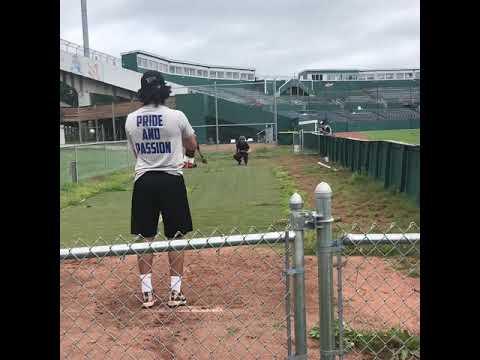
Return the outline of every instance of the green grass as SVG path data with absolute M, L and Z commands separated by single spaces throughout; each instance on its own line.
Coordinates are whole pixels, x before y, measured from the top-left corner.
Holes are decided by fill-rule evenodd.
M 273 223 L 277 229 L 282 229 L 288 217 L 288 199 L 295 190 L 303 196 L 306 209 L 313 209 L 313 185 L 306 186 L 301 182 L 309 177 L 314 184 L 323 181 L 329 183 L 333 191 L 334 237 L 346 232 L 399 232 L 408 228 L 410 222 L 420 223 L 419 210 L 415 203 L 403 194 L 386 191 L 381 184 L 363 175 L 353 174 L 344 168 L 334 172 L 317 165 L 318 156 L 291 155 L 291 147 L 285 146 L 267 150 L 261 150 L 254 153 L 248 167 L 236 165 L 230 153 L 207 153 L 209 163 L 198 168 L 184 171 L 194 227 L 199 233 L 193 235 L 220 233 L 265 231 Z M 129 233 L 132 180 L 132 170 L 116 172 L 112 175 L 86 181 L 76 185 L 65 184 L 60 191 L 61 219 L 61 239 L 62 247 L 75 245 L 79 240 L 86 244 L 92 244 L 101 237 L 101 243 L 115 243 L 132 241 Z M 314 254 L 314 232 L 308 231 L 306 235 L 306 254 Z M 298 165 L 294 171 L 278 163 L 290 155 Z M 377 228 L 370 228 L 376 222 Z M 417 227 L 410 232 L 418 232 Z
M 71 206 L 78 205 L 90 198 L 101 193 L 116 191 L 126 191 L 131 187 L 131 183 L 133 179 L 133 173 L 128 170 L 124 170 L 111 173 L 107 176 L 103 176 L 91 179 L 77 184 L 71 183 L 66 183 L 61 186 L 60 191 L 60 208 L 62 209 Z
M 83 181 L 91 177 L 105 175 L 114 171 L 131 167 L 133 163 L 131 154 L 127 150 L 125 144 L 110 144 L 106 146 L 106 152 L 104 145 L 97 145 L 81 146 L 77 148 L 77 165 L 79 180 Z M 61 186 L 71 182 L 70 166 L 71 162 L 75 160 L 75 148 L 62 148 L 60 151 L 60 182 Z
M 365 131 L 360 133 L 367 136 L 369 140 L 389 140 L 407 143 L 410 144 L 420 144 L 420 129 L 401 129 L 397 130 L 392 130 L 370 131 Z
M 285 215 L 284 198 L 281 191 L 282 181 L 277 178 L 274 163 L 269 160 L 268 156 L 256 158 L 246 167 L 237 165 L 230 154 L 208 154 L 209 165 L 185 171 L 185 177 L 194 226 L 198 236 L 215 233 L 220 234 L 266 231 L 272 223 L 277 222 L 278 227 L 282 228 L 279 222 Z M 130 241 L 133 237 L 129 234 L 130 220 L 131 192 L 132 187 L 131 182 L 122 182 L 129 177 L 124 172 L 118 174 L 115 181 L 106 180 L 99 185 L 94 185 L 90 182 L 63 190 L 63 204 L 69 203 L 76 206 L 64 207 L 61 212 L 61 246 L 66 247 L 78 244 L 121 243 Z M 97 195 L 89 197 L 86 193 L 92 195 L 95 191 Z M 118 191 L 113 191 L 115 186 L 119 186 Z M 163 226 L 159 226 L 159 230 L 163 233 Z M 97 191 L 99 187 L 106 191 Z
M 376 359 L 386 359 L 397 360 L 416 359 L 420 358 L 420 337 L 409 333 L 408 331 L 395 328 L 387 330 L 372 331 L 360 330 L 356 330 L 344 325 L 343 342 L 345 354 L 353 351 L 375 356 Z M 318 326 L 314 326 L 309 332 L 309 337 L 319 340 L 320 334 Z M 339 347 L 339 323 L 337 319 L 336 323 L 335 334 L 336 347 Z

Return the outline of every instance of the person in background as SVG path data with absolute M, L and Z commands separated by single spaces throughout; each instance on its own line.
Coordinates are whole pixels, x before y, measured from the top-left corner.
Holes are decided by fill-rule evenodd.
M 239 166 L 241 164 L 242 158 L 246 167 L 248 163 L 248 156 L 249 150 L 250 148 L 248 143 L 246 140 L 245 136 L 240 136 L 239 139 L 236 144 L 236 152 L 234 156 L 235 160 L 237 160 Z

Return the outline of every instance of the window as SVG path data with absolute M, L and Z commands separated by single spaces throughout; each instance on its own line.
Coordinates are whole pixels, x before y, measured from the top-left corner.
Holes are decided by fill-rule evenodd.
M 404 73 L 396 73 L 396 79 L 399 80 L 404 79 Z
M 394 74 L 392 73 L 386 73 L 386 79 L 389 80 L 393 80 L 394 78 Z
M 203 75 L 203 71 L 201 70 L 197 70 L 197 76 L 202 77 Z
M 303 80 L 307 80 L 307 74 L 303 74 L 302 77 Z
M 175 73 L 178 74 L 183 74 L 182 67 L 175 67 Z
M 221 72 L 217 72 L 217 78 L 222 79 L 224 78 L 224 72 L 223 71 Z
M 248 74 L 248 80 L 254 80 L 254 74 Z
M 407 72 L 406 74 L 406 78 L 411 79 L 409 78 L 413 78 L 413 73 L 411 72 Z
M 232 79 L 232 72 L 226 72 L 226 78 L 228 79 Z
M 175 73 L 175 67 L 173 66 L 169 66 L 169 72 L 173 74 Z
M 328 74 L 327 76 L 327 80 L 331 81 L 335 80 L 335 74 Z
M 385 80 L 385 73 L 378 73 L 377 75 L 377 79 L 380 80 Z
M 318 81 L 319 79 L 320 81 L 320 75 L 318 74 L 312 74 L 312 80 Z
M 216 78 L 216 72 L 214 71 L 210 71 L 210 78 Z
M 203 72 L 203 76 L 206 78 L 208 78 L 208 71 L 204 70 Z
M 233 79 L 239 79 L 239 73 L 238 72 L 234 72 L 233 75 Z
M 420 71 L 415 71 L 415 77 L 416 79 L 420 79 Z
M 241 80 L 246 80 L 247 78 L 247 74 L 243 73 L 241 73 Z
M 373 74 L 366 74 L 366 80 L 373 81 L 371 80 L 375 80 L 375 75 Z

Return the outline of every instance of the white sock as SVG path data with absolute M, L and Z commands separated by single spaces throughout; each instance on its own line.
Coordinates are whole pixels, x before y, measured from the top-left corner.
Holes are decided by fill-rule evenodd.
M 152 274 L 150 273 L 146 274 L 141 274 L 140 276 L 141 282 L 141 286 L 142 292 L 148 292 L 153 290 L 151 279 Z
M 175 290 L 178 292 L 182 291 L 181 290 L 181 277 L 179 276 L 171 276 L 171 290 Z

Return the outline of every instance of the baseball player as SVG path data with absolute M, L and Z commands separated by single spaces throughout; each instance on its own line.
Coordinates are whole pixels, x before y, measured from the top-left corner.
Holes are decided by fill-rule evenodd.
M 143 106 L 128 115 L 125 126 L 128 143 L 136 159 L 134 184 L 131 209 L 131 233 L 142 241 L 152 242 L 157 233 L 159 214 L 163 215 L 164 235 L 169 239 L 178 239 L 192 230 L 192 222 L 182 170 L 184 165 L 184 147 L 189 154 L 196 150 L 197 144 L 194 131 L 183 112 L 165 107 L 165 102 L 172 90 L 166 84 L 161 74 L 156 71 L 148 71 L 141 77 L 141 88 L 137 94 Z M 181 290 L 184 256 L 183 251 L 173 251 L 168 253 L 170 269 L 170 295 L 167 306 L 174 307 L 186 304 L 186 299 Z M 143 299 L 143 307 L 148 308 L 155 304 L 156 298 L 152 284 L 152 270 L 153 254 L 138 255 L 138 265 L 140 273 L 140 282 Z
M 239 166 L 241 164 L 242 158 L 246 167 L 248 163 L 248 153 L 250 148 L 248 143 L 246 140 L 245 136 L 240 136 L 238 141 L 236 144 L 236 152 L 234 156 L 235 160 L 237 160 Z

